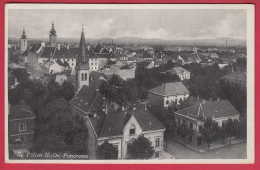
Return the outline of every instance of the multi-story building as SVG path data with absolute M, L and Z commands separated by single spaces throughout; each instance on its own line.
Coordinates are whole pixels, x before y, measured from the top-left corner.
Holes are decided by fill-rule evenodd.
M 151 143 L 154 148 L 155 152 L 155 156 L 160 157 L 160 153 L 164 150 L 164 136 L 165 128 L 160 121 L 155 118 L 146 108 L 143 104 L 138 105 L 130 109 L 123 108 L 116 111 L 112 111 L 111 106 L 108 105 L 102 96 L 97 89 L 88 89 L 86 93 L 81 94 L 85 92 L 81 90 L 79 94 L 72 101 L 72 106 L 73 114 L 81 116 L 85 121 L 85 123 L 88 128 L 88 153 L 90 159 L 98 159 L 97 150 L 98 146 L 102 145 L 105 141 L 111 144 L 116 148 L 117 152 L 117 159 L 127 159 L 129 155 L 128 156 L 127 147 L 129 143 L 130 143 L 140 135 L 142 135 L 148 139 Z

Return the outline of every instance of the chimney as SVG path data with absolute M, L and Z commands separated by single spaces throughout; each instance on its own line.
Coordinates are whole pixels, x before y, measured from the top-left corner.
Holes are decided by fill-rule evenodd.
M 147 103 L 144 103 L 144 108 L 146 112 L 147 110 Z
M 69 44 L 67 44 L 67 50 L 71 49 L 70 48 Z
M 59 43 L 57 46 L 58 51 L 59 50 L 61 49 L 61 45 Z

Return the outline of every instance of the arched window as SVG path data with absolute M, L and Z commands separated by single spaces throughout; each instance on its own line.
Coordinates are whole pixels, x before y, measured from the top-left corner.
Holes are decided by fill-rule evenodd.
M 81 80 L 84 81 L 84 73 L 81 73 Z
M 85 73 L 85 80 L 87 80 L 87 73 Z

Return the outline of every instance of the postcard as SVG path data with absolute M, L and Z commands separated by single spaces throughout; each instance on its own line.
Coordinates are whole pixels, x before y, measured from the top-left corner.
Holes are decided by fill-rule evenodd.
M 6 105 L 5 116 L 5 162 L 10 163 L 97 163 L 137 164 L 220 163 L 254 163 L 254 121 L 254 92 L 254 6 L 247 4 L 104 4 L 19 4 L 13 3 L 5 5 L 5 89 L 6 93 L 5 100 Z

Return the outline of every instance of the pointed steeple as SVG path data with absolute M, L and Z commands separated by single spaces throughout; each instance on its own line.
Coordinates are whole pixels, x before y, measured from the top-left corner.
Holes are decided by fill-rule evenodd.
M 82 29 L 80 41 L 79 48 L 80 53 L 79 54 L 79 59 L 81 64 L 87 63 L 88 61 L 87 62 L 86 51 L 86 45 L 84 31 L 84 25 L 82 25 Z
M 54 22 L 52 22 L 51 30 L 50 31 L 50 35 L 55 35 L 56 37 L 56 31 L 54 26 Z
M 23 33 L 22 31 L 21 39 L 26 39 L 27 35 L 26 37 L 25 29 L 23 27 Z

